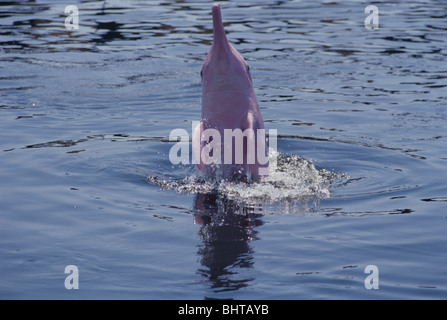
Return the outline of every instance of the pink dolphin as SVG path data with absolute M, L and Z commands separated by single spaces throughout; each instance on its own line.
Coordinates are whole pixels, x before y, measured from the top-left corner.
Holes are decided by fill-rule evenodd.
M 224 28 L 219 4 L 214 4 L 212 8 L 213 26 L 213 43 L 207 55 L 201 71 L 202 83 L 202 112 L 201 121 L 194 132 L 193 143 L 195 162 L 199 169 L 213 175 L 219 174 L 223 179 L 230 179 L 237 176 L 245 176 L 249 178 L 259 179 L 262 175 L 268 175 L 268 150 L 266 143 L 264 124 L 252 83 L 249 66 L 243 58 L 227 39 Z M 238 140 L 243 143 L 238 145 Z M 220 148 L 216 147 L 220 142 Z

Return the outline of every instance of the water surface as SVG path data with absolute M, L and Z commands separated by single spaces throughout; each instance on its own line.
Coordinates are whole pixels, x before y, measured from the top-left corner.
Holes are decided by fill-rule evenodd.
M 447 295 L 447 190 L 446 186 L 447 88 L 447 12 L 444 0 L 374 2 L 380 13 L 379 30 L 366 30 L 364 7 L 373 3 L 354 1 L 278 1 L 220 2 L 228 38 L 249 63 L 266 128 L 278 130 L 278 154 L 289 158 L 294 179 L 279 178 L 267 187 L 239 184 L 226 184 L 216 191 L 202 186 L 193 166 L 173 165 L 169 162 L 170 131 L 179 127 L 191 132 L 191 122 L 199 120 L 201 104 L 200 69 L 212 40 L 211 1 L 86 1 L 72 2 L 36 0 L 0 3 L 0 178 L 0 299 L 48 298 L 195 299 L 214 298 L 259 299 L 444 299 Z M 80 11 L 78 31 L 65 29 L 65 5 L 76 4 Z M 79 290 L 65 290 L 66 265 L 76 265 L 79 270 Z M 379 271 L 379 290 L 364 288 L 367 265 L 376 265 Z

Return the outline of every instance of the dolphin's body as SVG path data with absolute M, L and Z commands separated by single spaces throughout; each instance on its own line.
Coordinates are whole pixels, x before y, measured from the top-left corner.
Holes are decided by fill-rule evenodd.
M 252 83 L 249 66 L 239 53 L 228 41 L 223 26 L 220 5 L 215 3 L 212 7 L 213 27 L 213 43 L 207 55 L 201 71 L 202 83 L 202 111 L 201 122 L 196 128 L 193 139 L 193 145 L 196 162 L 199 169 L 213 175 L 219 174 L 223 179 L 231 179 L 236 176 L 243 176 L 256 179 L 263 175 L 268 175 L 268 150 L 266 143 L 264 125 Z M 221 161 L 219 165 L 210 164 L 206 157 L 216 156 L 219 150 L 215 149 L 209 153 L 211 143 L 216 143 L 214 133 L 218 132 L 221 138 Z M 244 132 L 245 136 L 242 149 L 236 147 L 236 137 L 224 141 L 224 137 L 230 133 Z M 243 149 L 243 161 L 238 153 Z M 204 135 L 208 130 L 214 138 L 209 139 L 210 134 Z

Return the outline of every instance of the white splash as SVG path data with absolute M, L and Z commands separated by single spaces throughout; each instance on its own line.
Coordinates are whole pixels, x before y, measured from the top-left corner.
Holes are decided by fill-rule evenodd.
M 232 181 L 219 179 L 210 179 L 197 172 L 182 179 L 169 179 L 165 180 L 155 176 L 150 176 L 148 179 L 149 183 L 155 184 L 164 189 L 170 189 L 182 194 L 212 193 L 230 200 L 249 205 L 261 205 L 287 206 L 299 204 L 302 207 L 304 203 L 312 202 L 314 207 L 321 199 L 330 197 L 331 193 L 330 188 L 333 182 L 339 179 L 347 178 L 347 174 L 337 174 L 324 169 L 317 169 L 312 162 L 295 155 L 281 154 L 271 149 L 269 153 L 270 165 L 270 175 L 258 181 L 248 181 L 244 179 Z

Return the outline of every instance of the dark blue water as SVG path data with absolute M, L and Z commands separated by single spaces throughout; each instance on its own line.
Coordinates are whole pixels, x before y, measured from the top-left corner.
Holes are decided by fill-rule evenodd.
M 447 151 L 447 7 L 444 0 L 368 2 L 360 1 L 278 1 L 220 2 L 228 38 L 249 63 L 266 128 L 278 130 L 278 151 L 288 174 L 261 185 L 225 184 L 215 193 L 206 188 L 191 165 L 171 165 L 169 133 L 177 127 L 191 132 L 191 121 L 200 120 L 201 100 L 200 69 L 212 40 L 211 1 L 83 1 L 73 2 L 36 0 L 0 2 L 0 299 L 86 298 L 189 299 L 220 298 L 253 299 L 445 299 L 447 295 Z M 71 3 L 79 7 L 79 30 L 66 30 L 64 8 Z M 365 6 L 375 4 L 379 10 L 379 30 L 365 29 Z M 79 289 L 66 290 L 64 269 L 70 264 L 79 267 Z M 377 266 L 379 289 L 366 289 L 366 266 Z

